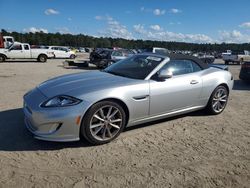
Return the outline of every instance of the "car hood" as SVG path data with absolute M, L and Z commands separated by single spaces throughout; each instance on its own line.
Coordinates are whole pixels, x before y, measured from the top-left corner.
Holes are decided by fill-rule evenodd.
M 111 88 L 124 86 L 142 82 L 142 80 L 129 79 L 129 78 L 113 75 L 105 72 L 99 71 L 90 71 L 92 72 L 79 73 L 71 74 L 58 77 L 49 80 L 42 83 L 38 86 L 38 88 L 45 96 L 50 98 L 55 96 L 64 94 L 65 95 L 69 95 L 73 96 L 78 97 L 83 94 L 89 93 L 93 91 L 101 90 Z

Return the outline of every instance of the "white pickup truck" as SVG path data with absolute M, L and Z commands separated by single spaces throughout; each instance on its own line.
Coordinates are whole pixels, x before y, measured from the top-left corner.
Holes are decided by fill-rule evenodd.
M 0 49 L 0 62 L 4 62 L 7 59 L 37 59 L 37 61 L 42 62 L 46 62 L 48 58 L 54 58 L 54 52 L 47 49 L 31 49 L 29 44 L 25 43 L 14 42 L 8 49 Z
M 227 50 L 227 52 L 223 53 L 222 54 L 222 58 L 224 61 L 226 65 L 227 63 L 227 66 L 230 62 L 235 63 L 241 64 L 246 61 L 250 61 L 250 52 L 245 50 L 244 53 L 236 53 L 236 54 L 231 51 L 232 50 Z

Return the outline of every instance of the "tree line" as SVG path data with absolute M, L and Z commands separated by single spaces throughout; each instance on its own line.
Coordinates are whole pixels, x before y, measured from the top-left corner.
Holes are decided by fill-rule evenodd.
M 230 49 L 230 50 L 240 52 L 240 51 L 249 50 L 250 52 L 250 43 L 238 44 L 230 43 L 212 44 L 208 43 L 204 44 L 191 43 L 179 42 L 169 41 L 171 42 L 163 41 L 139 40 L 129 40 L 121 38 L 105 38 L 101 37 L 99 38 L 81 34 L 74 35 L 70 34 L 52 33 L 42 33 L 44 32 L 29 33 L 9 32 L 3 29 L 2 28 L 1 32 L 3 36 L 10 36 L 14 37 L 16 41 L 28 43 L 32 45 L 52 45 L 65 46 L 80 47 L 103 48 L 107 48 L 118 47 L 132 49 L 142 49 L 154 47 L 160 47 L 175 51 L 178 50 L 190 51 L 199 52 L 223 52 Z

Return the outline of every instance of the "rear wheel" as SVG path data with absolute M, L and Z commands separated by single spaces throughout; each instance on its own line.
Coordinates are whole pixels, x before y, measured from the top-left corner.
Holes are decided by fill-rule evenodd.
M 115 139 L 123 130 L 125 126 L 126 115 L 122 107 L 118 104 L 114 102 L 110 101 L 103 101 L 98 103 L 97 103 L 92 106 L 87 113 L 82 124 L 81 129 L 81 134 L 85 139 L 91 143 L 96 145 L 100 144 L 104 144 L 109 142 Z
M 70 54 L 70 59 L 75 59 L 76 56 L 73 54 L 71 56 Z
M 227 104 L 228 98 L 228 91 L 226 87 L 221 85 L 214 90 L 211 96 L 207 105 L 207 109 L 210 114 L 212 114 L 216 115 L 222 113 L 225 108 Z
M 0 62 L 4 62 L 5 60 L 5 56 L 4 55 L 0 55 Z
M 45 55 L 39 55 L 38 60 L 40 62 L 46 62 L 47 60 L 47 56 Z

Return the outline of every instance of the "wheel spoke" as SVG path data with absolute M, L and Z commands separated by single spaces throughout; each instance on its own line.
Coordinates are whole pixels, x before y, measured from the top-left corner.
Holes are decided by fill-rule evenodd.
M 107 128 L 106 127 L 103 129 L 102 138 L 103 139 L 107 138 L 106 137 L 106 132 Z
M 111 120 L 111 123 L 121 122 L 123 120 L 119 119 L 114 119 L 116 120 Z
M 117 109 L 108 117 L 110 118 L 114 117 L 118 111 Z
M 221 110 L 222 108 L 222 106 L 219 100 L 218 105 L 218 110 Z
M 102 126 L 100 127 L 96 130 L 95 130 L 93 134 L 96 135 L 97 135 L 97 133 L 101 132 L 99 131 L 103 129 L 103 126 Z
M 110 128 L 109 127 L 105 128 L 107 129 L 108 136 L 111 138 L 112 137 L 112 133 L 110 132 Z
M 224 99 L 221 99 L 218 101 L 222 102 L 226 102 L 228 100 Z
M 94 117 L 99 120 L 103 122 L 104 122 L 104 119 L 103 119 L 96 114 L 95 113 Z
M 120 128 L 119 126 L 112 123 L 108 124 L 117 129 L 121 129 Z
M 100 114 L 102 118 L 105 118 L 104 113 L 102 108 L 100 108 Z
M 218 103 L 218 101 L 217 101 L 213 104 L 213 108 L 215 108 Z
M 107 116 L 108 117 L 109 117 L 112 111 L 112 108 L 114 107 L 111 106 L 108 111 Z
M 105 124 L 103 123 L 100 123 L 91 125 L 90 126 L 91 129 L 102 126 Z

